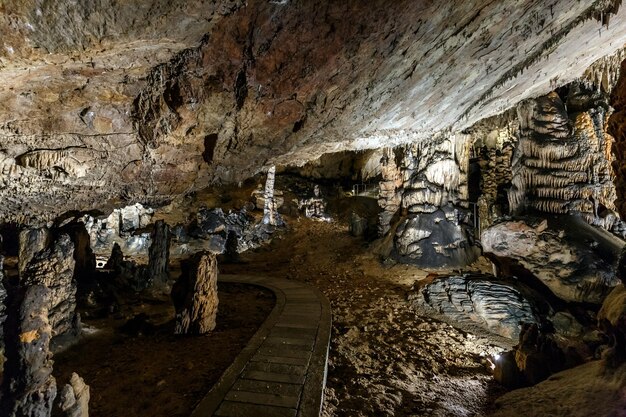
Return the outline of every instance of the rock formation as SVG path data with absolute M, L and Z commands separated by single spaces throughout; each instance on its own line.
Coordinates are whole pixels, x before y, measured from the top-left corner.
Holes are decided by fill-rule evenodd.
M 35 253 L 28 261 L 21 273 L 19 285 L 24 287 L 40 285 L 44 286 L 50 290 L 47 309 L 47 319 L 52 329 L 52 336 L 56 337 L 65 334 L 78 334 L 81 328 L 80 317 L 76 311 L 76 283 L 74 279 L 74 246 L 69 236 L 64 234 L 55 238 L 46 248 Z M 32 253 L 32 249 L 20 247 L 20 254 Z M 36 245 L 41 241 L 37 240 Z M 21 243 L 26 242 L 21 239 Z
M 305 216 L 312 219 L 322 221 L 332 221 L 331 217 L 326 213 L 327 203 L 322 196 L 320 188 L 318 184 L 314 185 L 313 196 L 308 198 L 302 199 L 298 202 L 298 208 L 304 211 Z
M 618 199 L 616 203 L 618 211 L 622 218 L 626 218 L 626 59 L 621 64 L 620 78 L 611 95 L 611 106 L 615 109 L 609 120 L 608 130 L 615 139 L 615 143 L 612 149 L 615 156 L 615 160 L 612 165 L 616 175 L 616 191 Z
M 37 253 L 45 249 L 49 244 L 49 230 L 46 228 L 39 228 L 35 229 L 25 229 L 20 231 L 19 236 L 19 252 L 18 256 L 19 262 L 18 267 L 18 271 L 22 274 L 28 264 Z
M 492 332 L 507 338 L 517 340 L 522 327 L 522 323 L 539 323 L 540 311 L 546 312 L 548 308 L 546 301 L 537 293 L 531 290 L 520 283 L 510 280 L 499 280 L 492 276 L 467 274 L 462 276 L 444 276 L 436 277 L 433 281 L 422 288 L 415 300 L 420 305 L 429 307 L 457 323 L 472 323 L 477 324 Z
M 451 130 L 458 132 L 527 98 L 536 97 L 579 77 L 594 61 L 621 48 L 626 41 L 625 12 L 615 0 L 554 4 L 530 2 L 521 7 L 513 0 L 494 3 L 455 0 L 445 4 L 377 1 L 348 5 L 327 0 L 259 1 L 146 0 L 113 8 L 106 2 L 78 10 L 66 0 L 42 5 L 32 0 L 11 3 L 0 16 L 0 31 L 6 44 L 0 51 L 2 79 L 0 86 L 0 138 L 5 146 L 0 154 L 2 219 L 39 226 L 65 212 L 134 202 L 159 203 L 212 182 L 241 181 L 273 165 L 300 165 L 329 152 L 370 149 L 430 140 L 435 134 Z
M 402 218 L 396 230 L 395 247 L 399 259 L 425 267 L 464 266 L 476 258 L 477 252 L 472 246 L 468 233 L 471 228 L 466 207 L 467 199 L 468 143 L 465 136 L 456 136 L 412 146 L 406 149 L 401 169 L 403 174 L 402 199 L 402 207 L 409 213 Z
M 385 148 L 383 155 L 380 161 L 382 179 L 379 184 L 379 195 L 378 202 L 382 210 L 379 216 L 379 234 L 382 238 L 390 231 L 394 217 L 398 214 L 402 201 L 402 195 L 401 191 L 403 183 L 402 172 L 400 168 L 403 153 L 403 149 L 399 148 L 395 149 Z
M 263 223 L 272 226 L 279 226 L 284 223 L 277 210 L 278 206 L 275 200 L 274 193 L 276 166 L 271 166 L 267 173 L 264 195 L 264 209 Z
M 583 222 L 578 222 L 572 217 L 567 216 L 555 219 L 537 221 L 528 220 L 508 221 L 498 223 L 482 232 L 481 239 L 484 253 L 498 265 L 504 275 L 510 274 L 524 277 L 526 271 L 538 279 L 558 297 L 567 301 L 601 304 L 604 298 L 619 281 L 615 274 L 615 266 L 619 249 L 612 246 L 600 236 L 595 235 L 592 228 Z
M 52 361 L 49 347 L 52 336 L 52 327 L 48 319 L 48 310 L 51 303 L 51 291 L 41 284 L 23 285 L 9 289 L 9 305 L 4 334 L 6 359 L 2 381 L 2 395 L 0 399 L 0 414 L 9 417 L 47 417 L 51 415 L 53 402 L 57 393 L 56 381 L 52 374 Z M 36 282 L 36 271 L 28 267 L 24 275 L 26 282 Z
M 171 295 L 176 309 L 176 317 L 175 334 L 203 334 L 211 331 L 215 328 L 218 304 L 217 281 L 218 272 L 215 254 L 199 253 L 181 265 L 181 276 L 174 284 Z
M 72 373 L 70 383 L 65 385 L 60 391 L 57 403 L 64 417 L 89 417 L 88 405 L 90 397 L 90 391 L 89 386 L 85 384 L 84 380 L 75 373 Z
M 544 380 L 552 374 L 572 366 L 577 365 L 580 358 L 572 357 L 568 358 L 565 353 L 561 350 L 551 336 L 540 331 L 538 325 L 524 323 L 519 336 L 519 342 L 515 349 L 502 355 L 496 360 L 495 378 L 509 388 L 517 388 L 529 385 L 534 385 Z
M 613 182 L 613 174 L 610 167 L 612 138 L 605 133 L 608 117 L 606 96 L 598 92 L 589 90 L 580 84 L 571 84 L 565 102 L 554 92 L 540 98 L 523 103 L 518 109 L 520 124 L 520 138 L 513 161 L 513 186 L 509 194 L 511 212 L 518 214 L 529 207 L 545 213 L 574 213 L 582 215 L 592 223 L 601 216 L 605 210 L 613 210 L 616 197 Z M 605 228 L 610 229 L 614 224 L 608 224 Z
M 152 234 L 152 243 L 149 250 L 149 255 L 148 272 L 150 279 L 150 285 L 153 286 L 162 287 L 166 285 L 169 279 L 169 263 L 170 241 L 170 233 L 169 226 L 162 220 L 155 222 Z

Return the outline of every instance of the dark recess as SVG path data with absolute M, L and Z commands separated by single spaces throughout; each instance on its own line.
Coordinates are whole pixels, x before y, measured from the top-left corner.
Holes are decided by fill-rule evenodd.
M 210 134 L 204 137 L 204 152 L 201 154 L 204 160 L 208 165 L 212 162 L 214 155 L 215 148 L 217 144 L 218 134 Z

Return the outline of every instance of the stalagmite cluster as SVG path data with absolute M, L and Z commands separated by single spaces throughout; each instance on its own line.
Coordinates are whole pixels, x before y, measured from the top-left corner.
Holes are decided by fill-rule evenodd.
M 400 169 L 403 181 L 400 189 L 401 203 L 404 213 L 396 230 L 395 248 L 399 257 L 413 263 L 423 266 L 437 267 L 465 265 L 475 258 L 476 254 L 470 243 L 466 228 L 471 222 L 467 208 L 468 186 L 469 137 L 462 135 L 458 135 L 412 146 L 405 149 Z
M 605 132 L 608 119 L 606 96 L 574 83 L 566 92 L 565 101 L 555 92 L 537 99 L 528 101 L 518 107 L 520 126 L 520 138 L 512 164 L 513 174 L 512 187 L 509 193 L 511 212 L 520 213 L 526 209 L 533 209 L 548 213 L 576 213 L 582 215 L 591 223 L 603 224 L 608 230 L 613 227 L 615 221 L 606 221 L 607 210 L 614 210 L 615 193 L 610 162 L 612 137 Z

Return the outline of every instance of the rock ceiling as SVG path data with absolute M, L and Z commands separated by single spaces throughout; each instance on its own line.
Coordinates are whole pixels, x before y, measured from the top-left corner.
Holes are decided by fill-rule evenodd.
M 77 3 L 69 0 L 0 0 L 0 214 L 3 220 L 30 223 L 51 219 L 66 211 L 90 209 L 137 201 L 156 203 L 185 192 L 219 182 L 241 181 L 272 164 L 301 164 L 327 152 L 373 148 L 432 138 L 436 133 L 461 131 L 482 119 L 502 112 L 526 98 L 541 95 L 580 76 L 592 63 L 623 48 L 626 43 L 626 10 L 613 0 L 508 0 L 392 1 L 268 0 L 230 1 L 176 0 L 93 0 Z

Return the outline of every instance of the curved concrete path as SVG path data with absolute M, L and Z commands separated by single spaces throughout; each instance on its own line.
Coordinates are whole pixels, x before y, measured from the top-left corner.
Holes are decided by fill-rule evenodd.
M 269 277 L 230 275 L 219 275 L 219 282 L 247 283 L 271 289 L 276 297 L 276 305 L 264 323 L 213 388 L 192 413 L 192 417 L 222 416 L 227 417 L 316 417 L 320 415 L 326 378 L 327 361 L 330 338 L 331 320 L 330 304 L 324 295 L 316 288 L 304 283 Z

